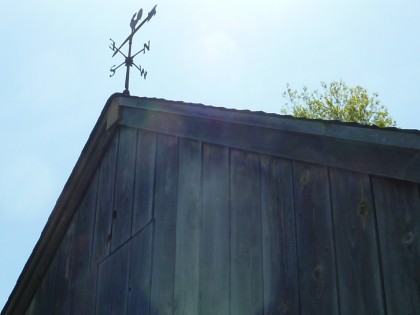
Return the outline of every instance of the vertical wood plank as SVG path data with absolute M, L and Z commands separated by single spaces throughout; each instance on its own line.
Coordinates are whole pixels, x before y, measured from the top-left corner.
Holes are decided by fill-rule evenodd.
M 72 283 L 77 281 L 81 277 L 89 271 L 90 267 L 93 236 L 94 222 L 96 209 L 98 180 L 98 172 L 94 174 L 79 207 L 78 212 L 78 218 L 76 224 L 74 241 L 72 251 L 73 258 L 72 259 Z
M 51 299 L 48 299 L 48 292 L 50 292 L 48 289 L 45 279 L 40 284 L 33 298 L 33 300 L 30 306 L 32 314 L 35 315 L 41 314 L 45 314 L 45 312 L 51 312 L 52 308 L 52 303 Z
M 51 310 L 53 302 L 51 298 L 52 294 L 52 292 L 55 292 L 56 288 L 56 284 L 58 265 L 59 255 L 59 251 L 57 250 L 52 260 L 44 277 L 45 281 L 46 281 L 47 295 L 46 299 L 48 300 L 47 305 L 47 309 L 40 313 L 47 314 L 51 312 Z
M 151 315 L 164 315 L 173 314 L 173 302 L 175 262 L 176 230 L 176 216 L 177 194 L 178 172 L 178 138 L 159 134 L 157 138 L 156 179 L 155 199 L 154 204 L 155 232 L 154 243 L 152 283 L 151 298 Z
M 53 298 L 53 309 L 57 312 L 61 313 L 62 307 L 70 300 L 70 296 L 69 292 L 71 281 L 72 259 L 73 259 L 72 255 L 71 255 L 74 237 L 75 227 L 77 221 L 78 213 L 76 213 L 73 218 L 71 223 L 67 230 L 66 234 L 61 242 L 58 252 L 57 263 L 57 271 L 55 283 L 54 290 L 52 294 Z
M 98 270 L 97 290 L 96 305 L 95 310 L 97 315 L 108 315 L 112 314 L 113 288 L 113 255 L 109 255 L 106 259 L 99 263 Z
M 40 289 L 38 288 L 33 297 L 30 304 L 29 305 L 26 311 L 25 310 L 25 315 L 35 315 L 40 314 L 40 313 L 37 308 L 38 308 L 38 303 L 39 291 Z
M 294 196 L 297 225 L 297 240 L 298 250 L 300 306 L 301 314 L 339 314 L 338 309 L 335 260 L 333 234 L 328 176 L 326 167 L 297 162 L 293 162 Z
M 151 267 L 152 255 L 152 246 L 153 226 L 150 224 L 139 233 L 132 238 L 131 243 L 130 268 L 129 285 L 129 291 L 127 313 L 129 315 L 134 315 L 138 314 L 149 315 L 150 293 Z
M 58 254 L 56 253 L 49 266 L 44 276 L 42 281 L 37 289 L 36 293 L 34 295 L 26 313 L 34 315 L 41 314 L 51 314 L 53 305 L 52 292 L 54 292 L 55 282 L 57 272 L 57 268 Z
M 152 219 L 153 198 L 155 169 L 156 138 L 156 134 L 151 132 L 138 130 L 138 136 L 136 162 L 135 184 L 134 199 L 132 234 L 134 235 L 147 225 Z
M 117 157 L 117 161 L 113 211 L 111 251 L 113 251 L 127 241 L 131 235 L 133 200 L 136 151 L 137 135 L 137 130 L 133 128 L 121 127 L 120 131 Z
M 231 150 L 231 239 L 232 243 L 231 248 L 231 314 L 251 315 L 260 314 L 263 310 L 263 292 L 262 249 L 261 214 L 260 205 L 260 183 L 259 160 L 258 155 L 240 151 Z
M 128 284 L 129 278 L 130 250 L 131 242 L 127 242 L 120 247 L 99 265 L 96 307 L 96 315 L 102 315 L 111 314 L 113 315 L 126 314 L 129 288 Z
M 229 163 L 229 153 L 227 148 L 210 145 L 203 145 L 203 188 L 202 223 L 201 246 L 199 275 L 200 283 L 199 290 L 200 294 L 199 311 L 199 315 L 226 315 L 230 314 L 230 206 L 229 200 L 230 196 Z
M 115 179 L 116 160 L 118 144 L 118 137 L 117 133 L 110 143 L 109 147 L 102 160 L 99 171 L 98 192 L 98 199 L 95 220 L 94 234 L 92 254 L 92 268 L 94 268 L 108 255 L 110 250 L 111 234 L 112 207 L 113 203 L 113 195 Z
M 261 200 L 263 243 L 264 295 L 264 314 L 299 314 L 298 277 L 296 245 L 295 219 L 293 193 L 293 183 L 291 162 L 267 156 L 261 156 L 260 160 L 261 168 Z
M 377 218 L 378 222 L 378 230 L 383 270 L 383 277 L 385 290 L 387 310 L 388 314 L 417 314 L 420 309 L 420 216 L 420 199 L 417 185 L 413 183 L 376 177 L 372 177 L 374 192 Z
M 384 314 L 384 305 L 380 275 L 379 256 L 377 245 L 376 226 L 369 176 L 336 169 L 330 169 L 330 178 L 335 237 L 336 241 L 337 268 L 339 284 L 339 293 L 341 308 L 341 314 L 346 315 L 361 314 Z
M 36 292 L 32 298 L 30 303 L 25 311 L 24 315 L 36 315 L 35 310 L 36 312 L 36 307 L 37 297 Z
M 112 314 L 126 314 L 127 309 L 128 291 L 129 272 L 130 258 L 130 249 L 131 245 L 129 241 L 128 243 L 126 243 L 115 252 L 114 260 L 113 273 L 113 297 Z
M 51 314 L 58 315 L 70 315 L 70 305 L 71 295 L 69 291 L 69 294 L 66 295 L 63 300 L 61 300 L 59 304 L 56 304 L 54 308 L 51 313 Z
M 179 164 L 176 235 L 175 287 L 174 288 L 174 314 L 198 314 L 199 272 L 200 239 L 201 225 L 201 143 L 197 141 L 179 139 Z
M 76 283 L 72 287 L 71 293 L 70 310 L 70 314 L 76 315 L 81 314 L 95 314 L 96 295 L 97 273 L 97 267 L 88 272 Z

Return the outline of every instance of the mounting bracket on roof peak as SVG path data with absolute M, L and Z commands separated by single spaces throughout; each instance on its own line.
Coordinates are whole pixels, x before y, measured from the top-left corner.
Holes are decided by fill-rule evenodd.
M 155 5 L 152 10 L 148 13 L 147 17 L 136 27 L 137 24 L 141 18 L 143 13 L 143 9 L 140 9 L 139 12 L 134 14 L 131 20 L 130 24 L 131 30 L 131 34 L 125 39 L 121 45 L 117 48 L 114 41 L 111 38 L 111 45 L 108 47 L 114 52 L 112 56 L 113 58 L 118 52 L 125 57 L 125 61 L 117 66 L 115 65 L 110 68 L 111 73 L 110 78 L 114 75 L 117 69 L 124 65 L 126 66 L 126 70 L 125 89 L 122 93 L 126 95 L 130 95 L 129 89 L 129 85 L 130 67 L 134 66 L 140 71 L 140 75 L 146 80 L 147 72 L 141 67 L 134 63 L 134 59 L 138 54 L 143 53 L 150 50 L 150 41 L 144 44 L 142 49 L 133 55 L 132 55 L 131 51 L 132 47 L 132 40 L 134 35 L 146 22 L 150 21 L 152 17 L 156 14 L 156 9 L 157 5 Z M 127 55 L 122 52 L 121 49 L 127 42 L 129 46 Z

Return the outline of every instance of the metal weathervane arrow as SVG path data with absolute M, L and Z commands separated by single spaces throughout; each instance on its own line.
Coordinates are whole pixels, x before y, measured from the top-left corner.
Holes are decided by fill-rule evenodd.
M 143 53 L 150 50 L 150 40 L 148 43 L 144 43 L 143 49 L 132 55 L 132 40 L 134 35 L 146 22 L 150 21 L 152 17 L 156 14 L 156 9 L 157 5 L 155 5 L 152 10 L 148 13 L 147 17 L 136 27 L 137 23 L 139 22 L 143 14 L 143 9 L 140 9 L 139 12 L 134 14 L 131 20 L 130 25 L 131 29 L 131 33 L 117 49 L 117 47 L 112 39 L 110 39 L 111 41 L 110 49 L 114 52 L 112 56 L 113 58 L 118 52 L 125 57 L 125 61 L 117 66 L 115 65 L 110 68 L 111 73 L 110 78 L 114 75 L 117 69 L 119 69 L 122 65 L 126 65 L 126 70 L 125 89 L 123 94 L 130 95 L 129 88 L 129 83 L 130 67 L 134 66 L 140 71 L 140 75 L 146 80 L 147 72 L 142 67 L 135 64 L 133 60 L 138 54 Z M 124 54 L 121 50 L 128 41 L 128 55 Z

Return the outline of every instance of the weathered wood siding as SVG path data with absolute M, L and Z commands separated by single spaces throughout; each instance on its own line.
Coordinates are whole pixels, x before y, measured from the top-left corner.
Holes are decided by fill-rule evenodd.
M 66 314 L 138 314 L 161 315 L 176 314 L 229 315 L 308 314 L 416 314 L 420 308 L 420 198 L 418 183 L 404 182 L 312 164 L 282 159 L 277 157 L 129 127 L 120 127 L 96 171 L 25 315 Z

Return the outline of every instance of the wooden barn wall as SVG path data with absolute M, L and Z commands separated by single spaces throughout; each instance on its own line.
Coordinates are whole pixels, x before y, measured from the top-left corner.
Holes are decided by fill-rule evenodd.
M 51 314 L 138 314 L 161 315 L 172 314 L 231 315 L 296 314 L 414 314 L 420 309 L 420 230 L 420 201 L 418 184 L 387 179 L 273 157 L 121 126 L 91 181 L 75 215 L 27 311 L 26 315 Z

